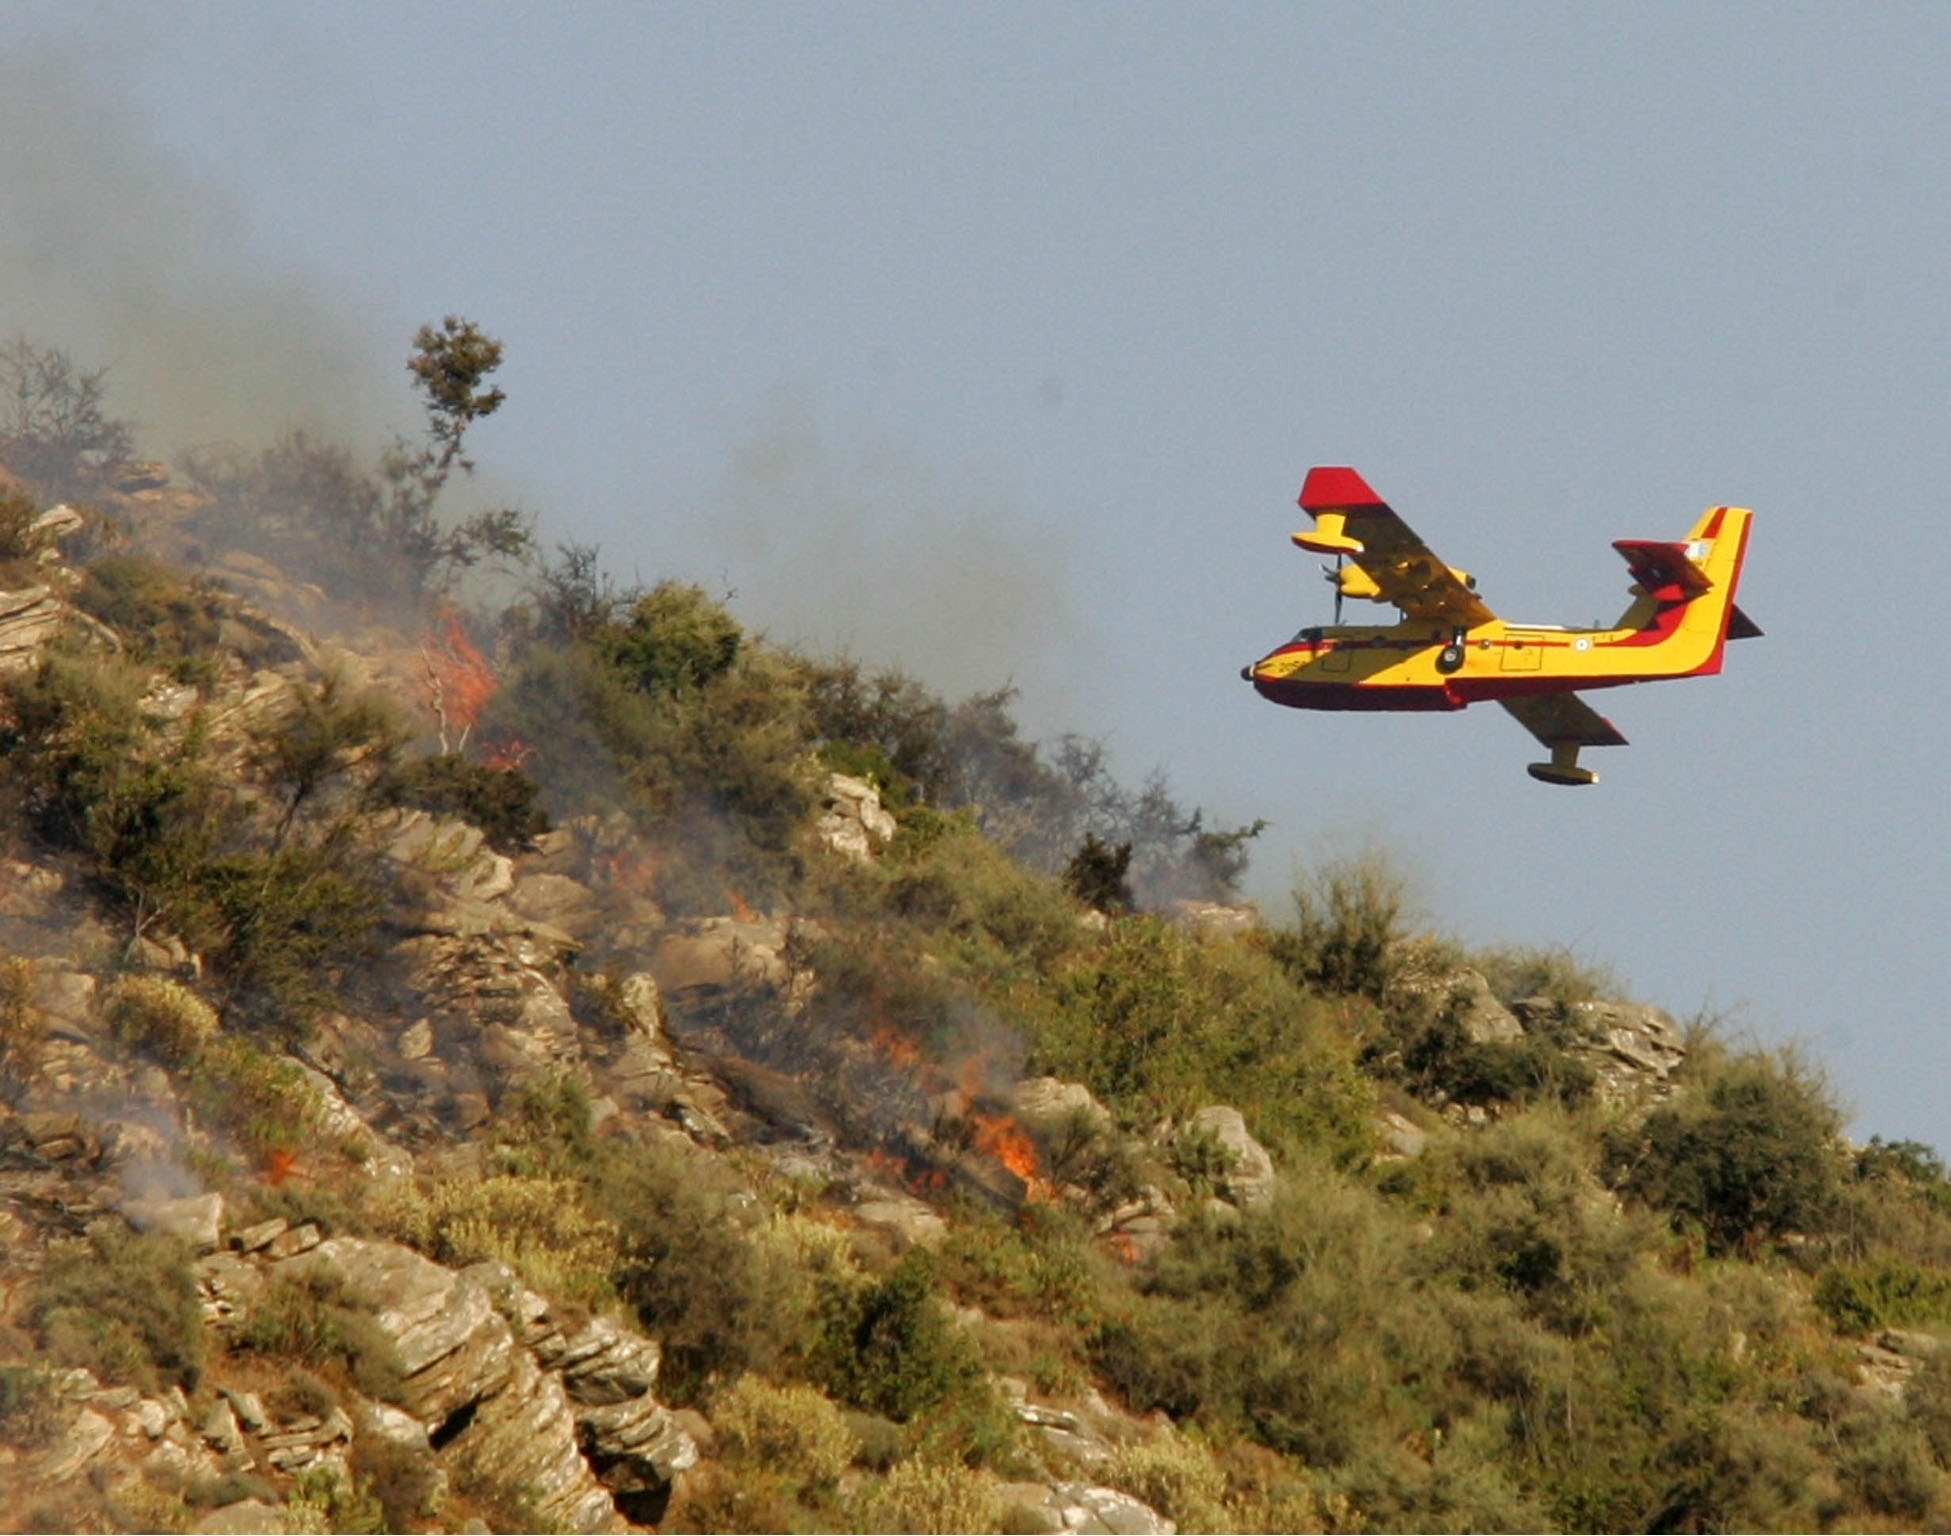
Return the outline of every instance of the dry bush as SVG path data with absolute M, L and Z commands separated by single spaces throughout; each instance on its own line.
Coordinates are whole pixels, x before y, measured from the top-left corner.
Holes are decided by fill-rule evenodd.
M 460 1266 L 492 1259 L 510 1264 L 530 1287 L 553 1299 L 596 1305 L 615 1300 L 614 1277 L 622 1266 L 621 1234 L 616 1224 L 590 1212 L 575 1181 L 566 1178 L 504 1174 L 481 1179 L 447 1181 L 424 1190 L 400 1181 L 374 1200 L 369 1215 L 376 1226 L 445 1264 Z
M 1122 1446 L 1097 1474 L 1105 1483 L 1132 1495 L 1175 1522 L 1182 1531 L 1224 1531 L 1238 1527 L 1225 1507 L 1226 1477 L 1205 1445 L 1170 1432 L 1154 1439 Z
M 179 1068 L 193 1064 L 218 1037 L 221 1026 L 216 1012 L 198 995 L 171 979 L 152 976 L 130 976 L 118 982 L 107 1003 L 107 1015 L 119 1038 L 126 1045 L 155 1053 L 165 1063 Z
M 849 1505 L 854 1529 L 866 1532 L 947 1533 L 994 1531 L 1003 1513 L 1000 1485 L 993 1473 L 956 1464 L 911 1460 L 898 1464 L 883 1479 L 865 1486 Z
M 719 1396 L 712 1409 L 712 1421 L 725 1460 L 763 1467 L 779 1475 L 797 1489 L 816 1488 L 836 1482 L 858 1452 L 860 1441 L 848 1426 L 840 1409 L 823 1395 L 807 1386 L 774 1386 L 748 1374 Z

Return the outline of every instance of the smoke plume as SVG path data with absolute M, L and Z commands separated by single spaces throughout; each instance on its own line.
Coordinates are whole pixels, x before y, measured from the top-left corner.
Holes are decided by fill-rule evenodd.
M 134 418 L 145 448 L 166 450 L 218 441 L 259 444 L 294 426 L 362 442 L 378 437 L 386 411 L 387 348 L 315 282 L 291 272 L 273 272 L 252 255 L 253 232 L 239 208 L 146 142 L 141 119 L 92 75 L 80 51 L 46 42 L 0 57 L 0 336 L 22 335 L 67 350 L 82 367 L 108 367 L 113 408 Z
M 737 595 L 736 610 L 779 640 L 860 657 L 872 666 L 898 666 L 952 697 L 1012 684 L 1024 690 L 1020 712 L 1034 733 L 1076 722 L 1067 678 L 1081 674 L 1085 639 L 1067 600 L 1071 551 L 1060 532 L 1036 526 L 1003 494 L 980 484 L 950 488 L 905 449 L 861 434 L 845 441 L 823 428 L 804 399 L 782 392 L 731 455 L 729 467 L 709 505 L 711 521 Z

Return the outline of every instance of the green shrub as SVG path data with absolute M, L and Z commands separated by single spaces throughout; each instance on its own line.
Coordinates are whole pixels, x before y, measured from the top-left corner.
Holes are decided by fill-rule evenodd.
M 347 1325 L 347 1314 L 336 1305 L 329 1290 L 313 1282 L 275 1278 L 249 1309 L 242 1324 L 232 1331 L 231 1340 L 236 1348 L 302 1361 L 314 1365 L 349 1356 L 353 1348 Z
M 1839 1332 L 1859 1334 L 1890 1326 L 1910 1327 L 1951 1323 L 1951 1271 L 1922 1267 L 1898 1256 L 1888 1255 L 1871 1262 L 1827 1265 L 1818 1276 L 1813 1291 L 1813 1301 Z
M 1697 1226 L 1717 1254 L 1786 1232 L 1819 1232 L 1835 1211 L 1840 1186 L 1839 1115 L 1821 1084 L 1794 1058 L 1766 1052 L 1727 1058 L 1712 1050 L 1695 1049 L 1686 1078 L 1688 1092 L 1649 1114 L 1636 1132 L 1616 1131 L 1608 1146 L 1617 1185 L 1680 1222 Z
M 0 587 L 14 589 L 33 584 L 40 573 L 35 560 L 37 540 L 30 533 L 31 526 L 39 514 L 39 507 L 29 495 L 0 482 Z
M 665 580 L 635 602 L 624 621 L 603 630 L 600 643 L 608 659 L 638 691 L 654 696 L 694 691 L 728 672 L 738 659 L 744 639 L 742 629 L 723 606 L 695 585 Z
M 621 1232 L 622 1260 L 615 1277 L 618 1292 L 664 1349 L 660 1394 L 679 1404 L 695 1401 L 716 1383 L 749 1372 L 770 1373 L 798 1343 L 809 1303 L 810 1282 L 791 1248 L 756 1224 L 757 1214 L 745 1191 L 715 1162 L 665 1144 L 627 1146 L 602 1160 L 591 1176 L 591 1206 Z
M 1564 1006 L 1622 996 L 1621 984 L 1611 968 L 1602 963 L 1582 960 L 1563 946 L 1503 946 L 1473 953 L 1468 963 L 1485 977 L 1493 993 L 1506 1004 L 1523 998 L 1544 997 Z
M 822 1300 L 817 1339 L 806 1362 L 813 1376 L 837 1396 L 857 1407 L 904 1423 L 974 1389 L 982 1370 L 973 1341 L 948 1315 L 938 1294 L 931 1261 L 923 1250 L 914 1249 L 881 1281 L 863 1288 L 828 1288 Z
M 1097 911 L 1109 914 L 1124 914 L 1136 904 L 1128 876 L 1133 850 L 1129 841 L 1113 846 L 1103 841 L 1094 833 L 1089 832 L 1065 868 L 1062 879 L 1063 886 L 1074 898 Z
M 37 485 L 51 499 L 85 496 L 99 490 L 127 463 L 135 448 L 131 423 L 106 414 L 107 369 L 80 369 L 65 351 L 33 342 L 23 335 L 0 345 L 0 464 Z
M 481 829 L 491 846 L 503 853 L 518 854 L 549 828 L 549 818 L 536 802 L 540 791 L 535 781 L 519 769 L 469 763 L 460 753 L 444 753 L 414 760 L 394 770 L 382 781 L 378 791 L 388 803 L 419 808 L 440 816 L 458 817 Z
M 1253 944 L 1209 944 L 1156 919 L 1137 917 L 1119 924 L 1106 943 L 1072 966 L 1041 997 L 1012 997 L 1032 1038 L 1031 1069 L 1082 1082 L 1128 1123 L 1148 1124 L 1216 1103 L 1239 1107 L 1254 1132 L 1278 1157 L 1311 1146 L 1351 1164 L 1367 1157 L 1373 1094 L 1324 1003 L 1303 993 L 1279 965 Z
M 1408 904 L 1408 881 L 1377 853 L 1327 862 L 1294 890 L 1295 926 L 1273 935 L 1272 952 L 1302 983 L 1322 993 L 1358 995 L 1380 1000 L 1391 978 L 1395 947 L 1404 936 Z
M 250 1040 L 222 1033 L 215 1010 L 173 979 L 134 975 L 119 982 L 108 1000 L 108 1016 L 122 1043 L 147 1052 L 188 1079 L 189 1099 L 206 1122 L 229 1129 L 255 1154 L 294 1149 L 317 1128 L 323 1111 L 319 1092 L 295 1062 L 271 1056 Z
M 49 1443 L 62 1428 L 67 1417 L 54 1373 L 44 1363 L 0 1363 L 0 1441 L 31 1451 Z
M 29 1293 L 28 1318 L 51 1358 L 61 1365 L 88 1367 L 108 1381 L 131 1383 L 152 1392 L 168 1381 L 192 1391 L 197 1385 L 207 1348 L 200 1299 L 192 1270 L 193 1253 L 179 1239 L 130 1233 L 105 1220 L 90 1228 L 88 1238 L 51 1244 L 41 1275 Z
M 1375 1042 L 1365 1053 L 1364 1062 L 1379 1076 L 1393 1076 L 1421 1098 L 1480 1106 L 1548 1099 L 1573 1106 L 1589 1097 L 1597 1081 L 1594 1070 L 1545 1036 L 1529 1035 L 1514 1041 L 1479 1041 L 1471 1039 L 1459 1019 L 1447 1013 L 1396 1046 L 1387 1040 Z
M 381 776 L 398 748 L 403 734 L 396 709 L 387 697 L 375 690 L 349 694 L 340 679 L 331 675 L 315 686 L 302 682 L 292 687 L 290 708 L 273 728 L 259 735 L 255 745 L 254 767 L 283 803 L 271 841 L 274 848 L 283 843 L 300 811 L 337 779 L 358 773 L 367 779 Z
M 381 1521 L 374 1529 L 393 1531 L 416 1529 L 437 1514 L 445 1489 L 445 1475 L 439 1463 L 414 1447 L 381 1436 L 360 1434 L 355 1439 L 349 1464 L 359 1493 L 378 1502 Z
M 298 1148 L 319 1129 L 323 1108 L 318 1090 L 295 1061 L 271 1056 L 246 1039 L 225 1036 L 204 1053 L 191 1070 L 190 1100 L 210 1123 L 230 1128 L 248 1150 L 261 1157 Z
M 23 957 L 10 957 L 0 962 L 0 1101 L 12 1101 L 25 1091 L 26 1085 L 38 1068 L 47 1027 L 45 1018 L 33 1004 L 34 964 Z
M 171 670 L 180 682 L 213 682 L 222 615 L 216 593 L 158 562 L 139 555 L 107 555 L 88 564 L 73 598 L 75 605 L 120 633 L 140 660 Z
M 334 1463 L 322 1463 L 298 1471 L 283 1507 L 284 1530 L 345 1533 L 349 1536 L 366 1536 L 389 1529 L 381 1500 L 359 1485 Z
M 764 1468 L 780 1476 L 795 1490 L 834 1485 L 853 1459 L 860 1444 L 839 1408 L 818 1392 L 806 1386 L 772 1386 L 748 1374 L 719 1396 L 713 1405 L 711 1418 L 722 1456 L 729 1461 Z
M 951 826 L 916 854 L 898 858 L 889 876 L 886 901 L 894 912 L 925 931 L 944 935 L 980 948 L 990 970 L 1009 972 L 1024 966 L 1045 967 L 1078 942 L 1077 910 L 1057 884 L 1029 871 L 966 826 Z
M 472 472 L 463 450 L 465 434 L 475 421 L 494 412 L 505 399 L 499 388 L 481 386 L 501 361 L 501 345 L 470 322 L 449 315 L 440 327 L 422 326 L 408 362 L 427 413 L 424 437 L 416 444 L 397 438 L 370 469 L 347 448 L 294 432 L 252 458 L 233 453 L 191 454 L 189 477 L 208 500 L 195 529 L 215 547 L 245 547 L 268 555 L 293 574 L 314 581 L 342 599 L 415 609 L 482 561 L 517 561 L 527 554 L 532 542 L 526 519 L 508 508 L 479 512 L 454 525 L 437 516 L 435 507 L 454 470 Z

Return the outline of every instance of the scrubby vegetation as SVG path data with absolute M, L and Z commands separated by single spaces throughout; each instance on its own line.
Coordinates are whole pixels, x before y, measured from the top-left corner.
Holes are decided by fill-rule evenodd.
M 1849 1146 L 1832 1093 L 1805 1059 L 1659 1023 L 1659 1054 L 1627 1060 L 1606 1032 L 1646 1018 L 1603 968 L 1556 950 L 1472 950 L 1417 924 L 1408 880 L 1372 855 L 1322 862 L 1282 914 L 1227 913 L 1259 824 L 1213 829 L 1157 779 L 1130 789 L 1091 742 L 1024 740 L 1003 690 L 950 701 L 913 678 L 773 645 L 696 584 L 617 585 L 591 549 L 563 547 L 500 609 L 431 608 L 472 564 L 523 550 L 519 519 L 436 520 L 470 426 L 497 410 L 499 345 L 462 320 L 417 336 L 411 365 L 429 427 L 368 470 L 352 453 L 296 438 L 243 465 L 203 465 L 204 523 L 394 623 L 364 672 L 243 654 L 239 634 L 276 635 L 231 592 L 131 546 L 71 569 L 69 631 L 0 685 L 0 808 L 21 869 L 55 871 L 87 954 L 0 967 L 0 1172 L 30 1180 L 12 1222 L 57 1233 L 0 1294 L 0 1439 L 36 1456 L 64 1432 L 63 1370 L 211 1407 L 208 1375 L 233 1368 L 312 1419 L 389 1390 L 369 1314 L 316 1278 L 268 1283 L 240 1322 L 208 1322 L 185 1245 L 41 1192 L 57 1154 L 107 1171 L 130 1152 L 66 1127 L 42 1060 L 97 1051 L 117 1114 L 144 1092 L 181 1113 L 174 1178 L 222 1189 L 233 1211 L 395 1242 L 543 1297 L 557 1325 L 621 1318 L 661 1346 L 660 1395 L 716 1437 L 703 1465 L 629 1507 L 671 1529 L 1042 1529 L 1022 1490 L 1075 1476 L 1126 1491 L 1189 1530 L 1927 1528 L 1951 1519 L 1951 1184 L 1935 1151 L 1911 1142 Z M 363 1436 L 349 1463 L 260 1486 L 67 1492 L 21 1521 L 182 1527 L 232 1497 L 270 1497 L 292 1528 L 357 1530 L 539 1518 L 466 1458 L 437 1459 L 466 1423 L 440 1422 L 428 1450 Z M 102 412 L 101 381 L 22 344 L 0 357 L 0 386 L 53 388 L 0 418 L 0 455 L 33 487 L 0 503 L 0 560 L 38 561 L 23 532 L 60 483 L 106 489 L 133 440 Z M 858 861 L 818 834 L 838 773 L 869 782 L 892 819 Z M 387 861 L 414 818 L 478 828 L 466 856 L 403 873 Z M 657 982 L 659 948 L 731 929 L 742 970 Z M 378 1114 L 416 1157 L 377 1179 L 344 1124 Z M 1052 1428 L 1094 1412 L 1104 1398 L 1102 1454 L 1073 1461 Z M 438 631 L 469 686 L 416 699 Z M 635 1053 L 652 1063 L 609 1098 L 593 1070 Z M 433 956 L 447 966 L 436 1000 L 398 976 Z M 48 990 L 77 965 L 88 973 L 56 1025 Z M 1054 1110 L 1036 1120 L 1011 1095 L 1043 1076 Z M 543 1048 L 515 1036 L 527 1008 L 560 1032 Z M 521 873 L 537 909 L 488 910 Z M 424 888 L 486 871 L 438 912 Z M 580 900 L 599 916 L 571 936 L 551 924 Z M 493 933 L 499 970 L 466 945 Z

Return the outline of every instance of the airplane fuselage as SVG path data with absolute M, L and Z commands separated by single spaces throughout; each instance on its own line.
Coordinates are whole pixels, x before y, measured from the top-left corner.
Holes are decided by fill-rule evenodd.
M 1340 625 L 1310 628 L 1242 672 L 1263 697 L 1289 707 L 1329 710 L 1456 710 L 1478 702 L 1578 691 L 1720 672 L 1730 622 L 1733 572 L 1738 571 L 1751 515 L 1743 508 L 1716 508 L 1695 533 L 1711 541 L 1708 566 L 1722 582 L 1718 601 L 1691 601 L 1678 591 L 1640 592 L 1614 628 L 1576 629 L 1488 620 L 1462 631 L 1428 619 L 1405 619 L 1391 626 Z

